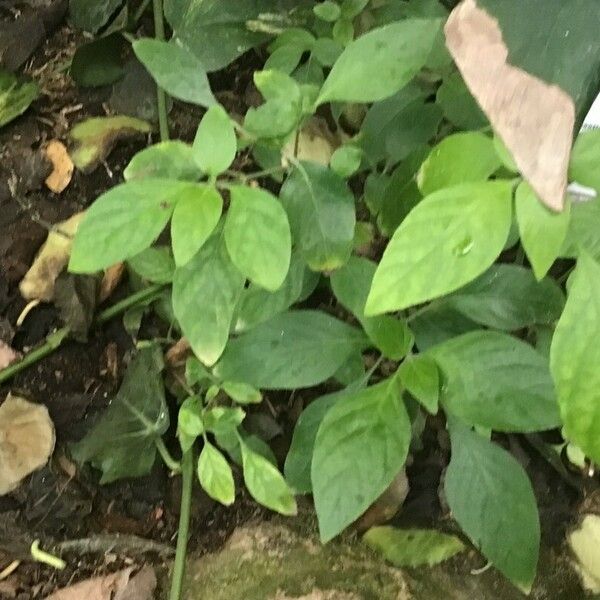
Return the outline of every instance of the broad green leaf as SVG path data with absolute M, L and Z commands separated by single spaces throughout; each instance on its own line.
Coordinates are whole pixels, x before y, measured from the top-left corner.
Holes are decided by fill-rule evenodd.
M 275 291 L 281 287 L 289 270 L 291 255 L 291 232 L 286 212 L 276 197 L 264 190 L 247 186 L 232 186 L 230 204 L 225 223 L 224 232 L 226 246 L 232 261 L 241 272 L 254 283 L 270 291 Z
M 243 465 L 244 481 L 251 496 L 259 503 L 286 516 L 292 516 L 297 514 L 297 505 L 292 491 L 277 468 L 268 460 L 250 449 L 246 443 L 241 443 Z
M 365 258 L 351 257 L 347 264 L 332 274 L 331 283 L 334 294 L 340 303 L 358 319 L 366 333 L 374 344 L 385 356 L 394 360 L 398 360 L 405 356 L 412 346 L 414 339 L 405 322 L 387 315 L 372 317 L 365 317 L 364 308 L 376 268 L 376 264 Z
M 600 199 L 598 198 L 585 202 L 579 202 L 571 204 L 568 229 L 560 256 L 574 258 L 584 251 L 597 260 L 600 258 Z
M 389 526 L 377 526 L 369 529 L 363 537 L 363 541 L 369 546 L 380 553 L 387 560 L 395 566 L 404 567 L 434 566 L 464 550 L 465 546 L 459 538 L 433 530 L 419 529 L 400 529 Z
M 206 73 L 202 64 L 189 50 L 175 42 L 167 42 L 156 39 L 142 38 L 133 42 L 132 47 L 137 57 L 150 73 L 158 85 L 171 96 L 181 100 L 205 107 L 210 107 L 216 103 Z
M 321 64 L 324 66 L 332 66 L 343 51 L 343 47 L 333 39 L 327 37 L 323 37 L 315 40 L 312 46 L 312 58 L 316 59 Z
M 291 103 L 301 101 L 301 92 L 300 87 L 296 80 L 284 73 L 277 70 L 269 69 L 254 72 L 253 79 L 256 87 L 267 101 L 270 100 L 281 99 L 286 100 Z
M 442 391 L 440 400 L 446 411 L 470 424 L 482 426 L 496 431 L 517 432 L 530 432 L 552 429 L 560 424 L 560 415 L 546 358 L 529 345 L 509 335 L 490 331 L 474 331 L 449 340 L 428 350 L 427 354 L 436 361 L 443 375 Z
M 518 173 L 519 169 L 515 162 L 513 157 L 510 151 L 498 135 L 494 135 L 493 139 L 494 147 L 503 167 L 511 173 Z
M 76 28 L 93 33 L 97 33 L 119 9 L 123 5 L 123 0 L 106 0 L 90 2 L 89 0 L 69 0 L 69 14 L 71 22 Z
M 337 535 L 358 518 L 389 486 L 405 463 L 411 436 L 410 422 L 401 397 L 401 390 L 394 377 L 371 387 L 348 394 L 328 411 L 322 421 L 317 434 L 311 468 L 311 478 L 321 540 L 327 542 Z
M 350 355 L 364 347 L 366 340 L 360 331 L 322 312 L 307 310 L 289 312 L 278 315 L 230 341 L 222 358 L 214 370 L 214 374 L 224 380 L 229 379 L 243 381 L 260 389 L 291 389 L 315 386 L 331 377 Z
M 551 279 L 536 280 L 531 270 L 517 265 L 501 264 L 493 266 L 477 279 L 448 297 L 447 302 L 450 306 L 474 321 L 490 328 L 512 331 L 536 324 L 550 324 L 560 317 L 565 301 L 564 295 L 558 285 Z
M 540 525 L 536 502 L 530 482 L 520 464 L 506 451 L 458 423 L 450 429 L 452 453 L 445 479 L 445 494 L 453 516 L 474 544 L 493 565 L 524 591 L 530 591 L 536 572 L 540 538 Z
M 280 198 L 287 212 L 294 239 L 310 268 L 316 271 L 328 271 L 341 267 L 351 255 L 356 220 L 354 198 L 343 179 L 325 166 L 315 163 L 303 162 L 300 167 L 296 168 L 288 178 L 281 189 Z
M 254 387 L 242 382 L 228 381 L 224 381 L 221 387 L 226 394 L 238 404 L 256 404 L 262 402 L 262 395 L 260 391 L 254 388 Z
M 338 20 L 341 15 L 341 9 L 338 3 L 332 0 L 324 0 L 313 7 L 313 11 L 316 16 L 320 19 L 324 21 L 331 22 Z
M 315 441 L 319 427 L 325 415 L 335 403 L 345 396 L 347 390 L 342 390 L 318 398 L 310 403 L 302 412 L 295 426 L 290 447 L 285 462 L 284 469 L 285 477 L 298 494 L 307 494 L 312 491 L 311 472 L 311 467 Z
M 169 283 L 172 281 L 175 269 L 175 264 L 169 248 L 166 246 L 159 246 L 157 247 L 150 247 L 128 260 L 129 267 L 138 275 L 144 279 L 153 283 Z
M 578 135 L 572 150 L 569 168 L 569 174 L 570 178 L 578 183 L 595 189 L 597 193 L 600 193 L 600 175 L 598 171 L 598 165 L 600 162 L 600 131 L 596 129 L 592 129 L 584 132 Z
M 197 470 L 200 483 L 205 492 L 213 499 L 229 507 L 235 501 L 235 486 L 232 471 L 230 466 L 223 454 L 213 445 L 205 440 L 198 462 Z
M 0 68 L 0 128 L 25 112 L 32 102 L 36 99 L 39 94 L 39 89 L 36 83 L 32 82 L 20 82 L 16 76 L 8 71 Z
M 580 447 L 594 462 L 600 462 L 600 373 L 598 369 L 600 358 L 600 346 L 597 339 L 600 334 L 600 265 L 586 253 L 582 253 L 578 260 L 576 270 L 571 282 L 567 303 L 553 335 L 550 357 L 550 365 L 557 392 L 564 430 L 568 439 Z
M 482 128 L 488 125 L 488 121 L 486 117 L 471 94 L 464 82 L 459 72 L 456 71 L 449 75 L 442 83 L 437 92 L 436 101 L 442 109 L 446 119 L 461 129 L 469 130 Z
M 186 360 L 185 369 L 185 380 L 189 386 L 194 386 L 206 382 L 210 382 L 212 379 L 210 372 L 206 368 L 195 356 L 191 356 Z
M 482 181 L 487 180 L 502 164 L 494 146 L 493 140 L 484 134 L 476 132 L 467 132 L 454 134 L 447 137 L 432 149 L 428 157 L 422 165 L 417 178 L 417 182 L 421 191 L 425 196 L 441 189 L 464 183 Z
M 539 281 L 544 277 L 560 253 L 569 228 L 570 216 L 570 206 L 568 202 L 563 211 L 559 213 L 552 212 L 541 202 L 529 184 L 522 182 L 516 190 L 515 205 L 515 212 L 521 241 L 536 277 Z
M 425 65 L 442 21 L 435 19 L 409 19 L 374 29 L 349 44 L 333 66 L 321 90 L 316 104 L 334 101 L 355 102 L 374 102 L 391 96 L 408 83 L 421 68 Z M 377 77 L 373 77 L 373 65 L 377 65 Z
M 195 186 L 190 186 L 181 193 L 174 211 L 171 223 L 171 235 L 174 259 L 177 266 L 184 266 L 199 251 L 216 227 L 221 216 L 223 204 L 222 197 L 216 189 L 209 185 L 199 184 Z
M 176 270 L 173 282 L 173 309 L 184 334 L 188 339 L 195 354 L 204 364 L 211 366 L 219 359 L 227 343 L 235 308 L 244 285 L 244 277 L 231 262 L 227 254 L 221 235 L 215 234 L 187 264 Z
M 297 127 L 302 116 L 300 98 L 294 102 L 281 98 L 277 98 L 266 102 L 266 103 L 255 108 L 251 107 L 246 113 L 244 121 L 244 128 L 253 135 L 260 139 L 282 138 L 288 135 Z
M 138 477 L 148 474 L 152 468 L 156 455 L 155 443 L 169 428 L 169 415 L 165 399 L 161 374 L 162 366 L 162 355 L 159 348 L 149 345 L 139 351 L 134 357 L 127 370 L 122 384 L 116 396 L 99 420 L 82 440 L 71 446 L 72 455 L 79 463 L 88 462 L 102 471 L 101 483 L 105 484 L 126 477 Z
M 430 348 L 457 336 L 481 328 L 478 324 L 457 311 L 444 302 L 432 302 L 427 308 L 410 319 L 410 327 L 415 336 L 415 343 L 420 352 L 424 352 Z
M 124 72 L 122 54 L 126 41 L 118 32 L 78 46 L 71 62 L 70 73 L 77 84 L 82 87 L 94 87 L 112 84 L 123 76 Z
M 437 414 L 440 392 L 440 375 L 437 363 L 428 354 L 420 354 L 415 356 L 409 356 L 403 361 L 398 370 L 398 376 L 400 381 L 407 391 L 432 414 Z
M 512 215 L 511 183 L 506 182 L 483 182 L 465 184 L 436 192 L 423 199 L 410 213 L 393 235 L 376 272 L 364 312 L 369 316 L 403 309 L 444 295 L 457 289 L 476 278 L 492 264 L 502 250 L 509 233 Z
M 204 172 L 212 176 L 216 176 L 228 169 L 235 157 L 237 149 L 237 142 L 232 121 L 221 105 L 213 105 L 207 111 L 201 121 L 194 139 L 193 150 L 197 163 Z
M 331 158 L 330 165 L 331 169 L 343 178 L 349 178 L 359 169 L 362 159 L 362 151 L 359 147 L 350 145 L 343 145 L 334 152 Z
M 137 153 L 131 160 L 123 172 L 124 177 L 126 181 L 153 177 L 175 179 L 186 181 L 196 181 L 202 177 L 202 172 L 195 160 L 193 151 L 190 145 L 177 140 L 171 140 L 155 144 Z
M 138 181 L 132 181 L 118 185 L 101 195 L 87 211 L 79 227 L 73 245 L 69 266 L 70 271 L 79 273 L 99 271 L 120 261 L 133 257 L 151 245 L 165 227 L 180 196 L 185 190 L 194 185 L 172 180 L 150 178 Z
M 203 434 L 207 430 L 202 417 L 203 407 L 202 401 L 196 396 L 187 397 L 179 408 L 178 417 L 178 435 L 184 434 L 192 439 Z
M 348 19 L 352 19 L 359 15 L 367 6 L 370 0 L 343 0 L 341 6 L 341 13 L 344 18 Z
M 296 69 L 301 61 L 304 51 L 302 47 L 290 44 L 290 45 L 281 46 L 271 53 L 271 54 L 264 64 L 264 69 L 281 71 L 283 73 L 290 74 Z
M 204 424 L 207 430 L 216 435 L 223 434 L 227 432 L 235 431 L 241 424 L 245 417 L 245 412 L 239 407 L 234 408 L 217 406 L 213 408 L 205 410 L 203 416 Z

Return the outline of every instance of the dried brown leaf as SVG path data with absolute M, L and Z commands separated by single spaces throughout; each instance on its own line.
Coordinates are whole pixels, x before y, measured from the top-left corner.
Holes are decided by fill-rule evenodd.
M 445 26 L 446 44 L 471 92 L 490 121 L 493 127 L 510 151 L 520 171 L 546 205 L 553 210 L 559 211 L 563 209 L 567 182 L 567 173 L 575 121 L 575 106 L 571 97 L 558 86 L 549 84 L 520 68 L 507 64 L 508 51 L 497 20 L 478 7 L 475 0 L 464 0 L 452 12 Z
M 20 358 L 20 353 L 16 351 L 7 344 L 0 339 L 0 370 L 4 369 L 14 362 Z
M 45 156 L 49 159 L 53 167 L 51 174 L 46 178 L 45 183 L 50 190 L 55 193 L 61 193 L 70 183 L 74 169 L 74 165 L 68 153 L 66 146 L 57 140 L 51 140 L 45 148 L 44 151 Z
M 107 300 L 112 294 L 120 282 L 125 271 L 125 264 L 121 262 L 108 268 L 105 272 L 100 284 L 98 303 L 101 303 Z

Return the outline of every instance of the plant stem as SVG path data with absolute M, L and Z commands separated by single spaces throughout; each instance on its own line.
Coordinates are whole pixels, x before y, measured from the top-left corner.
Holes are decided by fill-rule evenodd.
M 158 451 L 166 466 L 170 469 L 172 473 L 176 474 L 181 473 L 181 464 L 174 459 L 167 448 L 162 438 L 158 437 L 155 441 L 155 444 Z
M 172 575 L 169 600 L 180 600 L 184 575 L 186 559 L 190 519 L 190 514 L 192 495 L 192 488 L 194 472 L 194 463 L 193 448 L 183 453 L 182 462 L 182 491 L 180 517 L 179 521 L 176 554 Z
M 46 337 L 46 341 L 43 345 L 33 350 L 27 354 L 19 361 L 10 365 L 4 369 L 0 370 L 0 384 L 5 382 L 28 367 L 36 363 L 50 354 L 59 348 L 70 332 L 70 327 L 64 327 Z M 146 301 L 154 299 L 160 295 L 166 286 L 161 284 L 157 284 L 144 289 L 125 298 L 119 302 L 99 313 L 96 319 L 97 324 L 103 323 L 111 319 L 131 307 Z
M 169 133 L 167 115 L 166 95 L 164 90 L 157 85 L 157 102 L 159 122 L 159 128 L 161 141 L 165 141 L 169 139 Z M 153 0 L 153 6 L 155 33 L 155 39 L 162 41 L 165 41 L 165 36 L 163 12 L 163 5 L 162 0 Z
M 143 0 L 137 10 L 133 18 L 133 22 L 136 24 L 142 16 L 148 7 L 150 3 L 151 0 Z

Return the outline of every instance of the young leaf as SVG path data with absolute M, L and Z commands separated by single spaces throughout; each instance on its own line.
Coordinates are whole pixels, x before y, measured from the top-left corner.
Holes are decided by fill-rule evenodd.
M 591 187 L 600 193 L 600 177 L 597 166 L 600 159 L 600 131 L 595 129 L 583 132 L 577 137 L 573 147 L 569 167 L 569 175 L 571 179 L 585 186 Z
M 171 223 L 171 235 L 174 258 L 177 266 L 183 266 L 198 252 L 212 233 L 217 225 L 221 216 L 223 203 L 222 197 L 213 186 L 199 184 L 184 191 L 180 196 L 174 211 Z
M 331 377 L 348 358 L 351 354 L 364 348 L 366 339 L 360 331 L 322 312 L 306 310 L 298 310 L 281 314 L 230 341 L 222 358 L 215 367 L 214 374 L 222 379 L 243 381 L 260 389 L 291 389 L 314 386 Z
M 444 295 L 461 287 L 481 274 L 491 265 L 502 250 L 508 235 L 511 223 L 511 185 L 507 182 L 483 182 L 465 184 L 435 192 L 421 201 L 412 211 L 396 231 L 388 245 L 374 277 L 364 313 L 370 316 L 403 309 Z
M 232 121 L 221 105 L 213 105 L 207 111 L 201 121 L 195 136 L 193 144 L 193 149 L 197 163 L 204 172 L 212 176 L 216 176 L 228 169 L 235 157 L 237 149 L 237 142 Z
M 570 216 L 570 204 L 566 203 L 564 210 L 559 213 L 551 212 L 539 199 L 529 184 L 523 181 L 517 188 L 515 200 L 515 210 L 521 241 L 531 265 L 536 278 L 540 280 L 544 277 L 560 253 L 569 228 Z
M 227 381 L 222 383 L 222 388 L 225 393 L 238 404 L 259 404 L 262 400 L 262 395 L 260 391 L 249 385 L 241 382 Z
M 449 340 L 428 350 L 427 354 L 436 361 L 443 374 L 444 381 L 442 387 L 441 402 L 446 410 L 469 424 L 482 426 L 496 431 L 517 432 L 530 432 L 551 429 L 560 424 L 560 417 L 547 360 L 532 347 L 518 339 L 508 335 L 490 331 L 474 331 Z
M 520 464 L 507 452 L 458 423 L 450 428 L 452 455 L 445 479 L 445 493 L 453 516 L 464 531 L 490 562 L 522 590 L 528 592 L 534 580 L 539 551 L 540 527 L 537 505 L 529 479 Z
M 313 11 L 316 16 L 320 19 L 327 22 L 335 22 L 341 15 L 341 11 L 340 7 L 338 3 L 332 0 L 325 0 L 317 4 L 313 7 Z
M 360 167 L 363 155 L 362 151 L 359 147 L 350 145 L 345 145 L 338 148 L 332 155 L 330 163 L 331 169 L 343 178 L 350 178 Z
M 294 239 L 310 268 L 316 271 L 334 270 L 344 264 L 351 255 L 356 220 L 354 198 L 343 179 L 338 175 L 326 167 L 315 163 L 304 162 L 301 166 L 293 171 L 284 184 L 280 193 L 280 198 L 287 212 Z
M 254 283 L 270 291 L 275 291 L 281 287 L 289 270 L 291 255 L 291 234 L 287 214 L 278 199 L 265 190 L 243 186 L 231 186 L 231 200 L 225 223 L 224 232 L 226 246 L 232 261 L 241 272 Z
M 349 44 L 334 65 L 322 88 L 316 103 L 318 105 L 332 101 L 355 102 L 373 102 L 381 100 L 394 94 L 410 81 L 426 62 L 441 24 L 441 20 L 407 19 L 372 30 Z M 373 65 L 377 65 L 377 77 L 373 77 Z
M 143 38 L 133 42 L 132 47 L 137 57 L 150 73 L 157 84 L 171 96 L 181 100 L 202 106 L 207 108 L 214 105 L 216 101 L 211 91 L 209 82 L 202 64 L 189 50 L 175 42 L 167 42 L 157 39 Z
M 276 467 L 264 457 L 251 450 L 246 443 L 241 443 L 243 465 L 244 481 L 251 496 L 259 503 L 286 516 L 292 516 L 297 514 L 297 506 L 293 493 Z
M 421 354 L 408 357 L 400 366 L 398 370 L 398 376 L 402 384 L 411 395 L 426 408 L 429 413 L 436 414 L 438 410 L 438 405 L 440 393 L 440 373 L 436 362 L 428 354 Z
M 231 467 L 221 452 L 209 442 L 205 441 L 203 448 L 199 457 L 197 470 L 200 483 L 202 487 L 210 497 L 226 506 L 230 506 L 235 501 L 235 486 Z
M 485 181 L 502 165 L 491 138 L 479 132 L 455 133 L 447 137 L 432 149 L 428 157 L 422 165 L 417 178 L 418 187 L 424 195 L 428 195 L 440 189 L 468 182 Z
M 203 416 L 203 420 L 206 430 L 217 435 L 222 435 L 228 432 L 235 432 L 237 428 L 241 425 L 245 417 L 245 413 L 241 408 L 237 407 L 234 408 L 228 407 L 217 406 L 213 408 L 205 410 Z
M 385 491 L 402 467 L 406 459 L 411 435 L 410 421 L 404 407 L 398 382 L 392 378 L 371 387 L 348 394 L 327 412 L 319 428 L 316 439 L 311 469 L 313 493 L 318 518 L 321 541 L 327 542 L 337 535 L 353 522 Z
M 131 160 L 123 173 L 125 180 L 128 181 L 152 177 L 175 179 L 186 181 L 196 181 L 202 177 L 202 171 L 195 161 L 192 147 L 188 144 L 175 139 L 155 144 L 137 153 Z
M 173 282 L 173 309 L 184 334 L 189 341 L 197 357 L 208 366 L 212 366 L 220 357 L 227 343 L 235 308 L 244 285 L 244 277 L 230 261 L 220 235 L 214 235 L 186 265 L 176 270 Z
M 564 295 L 558 285 L 552 279 L 545 279 L 538 283 L 530 270 L 517 265 L 502 264 L 492 266 L 487 272 L 460 290 L 448 297 L 447 302 L 450 306 L 476 322 L 487 327 L 509 331 L 512 331 L 536 324 L 547 324 L 556 321 L 560 316 L 565 303 Z
M 400 567 L 417 567 L 425 565 L 434 566 L 464 550 L 465 546 L 458 537 L 433 530 L 415 529 L 399 529 L 389 526 L 377 526 L 368 530 L 363 537 L 363 541 L 369 546 L 380 553 L 387 560 L 394 565 Z
M 573 203 L 570 210 L 570 216 L 568 228 L 564 243 L 560 253 L 561 257 L 569 257 L 573 258 L 579 256 L 580 252 L 584 251 L 591 255 L 597 261 L 600 257 L 600 199 L 597 198 L 589 201 Z
M 376 268 L 376 264 L 365 258 L 351 257 L 348 263 L 331 275 L 331 283 L 332 289 L 338 301 L 358 319 L 366 333 L 374 344 L 385 356 L 394 360 L 398 360 L 405 356 L 412 346 L 414 339 L 405 321 L 386 315 L 374 317 L 365 317 L 364 308 Z
M 129 366 L 118 394 L 100 419 L 84 438 L 71 447 L 72 454 L 78 462 L 89 462 L 102 471 L 101 483 L 105 484 L 126 477 L 139 477 L 149 473 L 154 463 L 156 454 L 155 441 L 166 432 L 169 426 L 169 415 L 165 400 L 161 374 L 162 364 L 162 355 L 159 348 L 150 346 L 142 349 L 136 354 Z
M 87 211 L 78 229 L 78 233 L 74 240 L 69 267 L 70 271 L 79 273 L 94 272 L 136 255 L 151 245 L 164 228 L 170 218 L 176 202 L 182 192 L 193 185 L 173 180 L 159 179 L 145 179 L 138 181 L 133 181 L 118 185 L 101 195 Z
M 576 270 L 571 282 L 567 303 L 555 331 L 552 341 L 550 359 L 551 372 L 555 383 L 563 423 L 567 438 L 578 446 L 595 462 L 600 462 L 600 404 L 598 397 L 600 386 L 600 375 L 598 368 L 600 357 L 600 346 L 597 339 L 600 334 L 600 265 L 586 253 L 582 253 L 579 257 Z
M 40 92 L 38 85 L 34 82 L 19 82 L 18 78 L 12 73 L 0 68 L 0 128 L 26 111 L 32 102 L 36 99 Z
M 171 283 L 175 269 L 175 264 L 171 254 L 170 249 L 166 246 L 159 246 L 157 247 L 150 247 L 128 260 L 128 264 L 131 270 L 142 278 L 153 283 Z

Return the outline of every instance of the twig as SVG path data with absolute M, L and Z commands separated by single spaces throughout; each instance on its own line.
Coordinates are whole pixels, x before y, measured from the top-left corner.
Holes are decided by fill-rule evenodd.
M 172 556 L 175 552 L 171 546 L 133 535 L 115 534 L 113 535 L 100 535 L 92 537 L 65 541 L 57 544 L 53 546 L 53 551 L 59 554 L 68 553 L 75 553 L 79 555 L 86 554 L 104 554 L 112 552 L 137 556 L 143 554 L 152 552 L 162 556 Z

